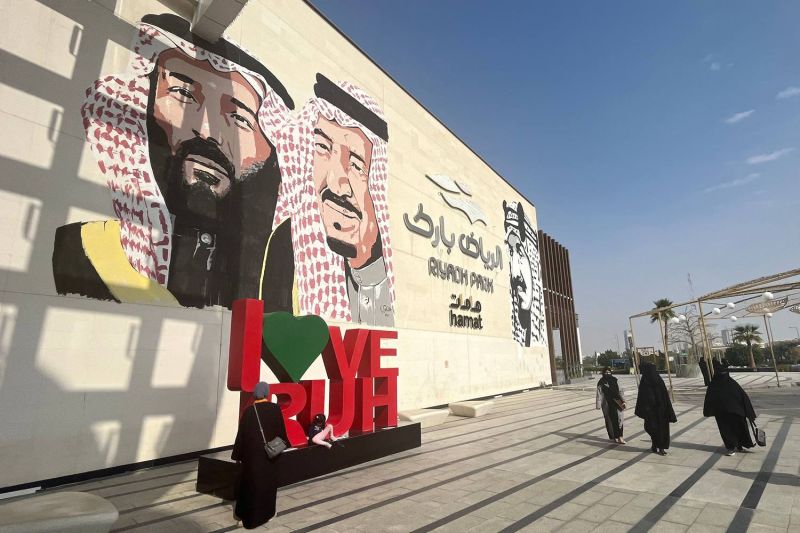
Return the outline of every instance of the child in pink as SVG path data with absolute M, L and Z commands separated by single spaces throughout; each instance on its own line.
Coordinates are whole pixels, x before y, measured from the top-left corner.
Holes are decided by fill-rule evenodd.
M 330 449 L 332 446 L 331 441 L 341 446 L 342 445 L 334 435 L 333 432 L 333 426 L 330 424 L 326 424 L 326 418 L 324 414 L 316 414 L 308 431 L 308 445 L 316 444 L 324 446 Z

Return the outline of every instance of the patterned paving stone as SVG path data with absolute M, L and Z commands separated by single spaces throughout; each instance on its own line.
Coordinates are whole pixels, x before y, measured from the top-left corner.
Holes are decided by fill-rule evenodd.
M 761 425 L 768 433 L 768 446 L 729 458 L 720 455 L 719 434 L 713 420 L 702 418 L 702 392 L 694 381 L 674 378 L 679 422 L 671 427 L 674 441 L 666 458 L 648 453 L 650 443 L 639 419 L 629 415 L 625 427 L 627 446 L 608 444 L 601 415 L 594 408 L 594 384 L 562 390 L 538 390 L 497 399 L 491 415 L 467 421 L 455 417 L 444 424 L 423 430 L 423 446 L 418 449 L 279 490 L 278 513 L 264 531 L 458 531 L 552 531 L 677 532 L 707 533 L 725 531 L 735 518 L 750 531 L 800 531 L 800 424 L 788 414 L 800 404 L 800 392 L 759 388 L 751 392 Z M 195 463 L 188 462 L 87 482 L 58 490 L 81 490 L 108 497 L 122 512 L 115 528 L 120 531 L 205 531 L 219 533 L 242 530 L 232 517 L 232 503 L 194 492 Z M 621 383 L 630 402 L 635 402 L 635 378 L 622 377 Z

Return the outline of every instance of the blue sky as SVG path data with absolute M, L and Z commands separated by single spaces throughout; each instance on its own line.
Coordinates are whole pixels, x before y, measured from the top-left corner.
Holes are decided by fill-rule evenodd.
M 528 2 L 316 0 L 314 4 L 357 44 L 536 205 L 540 226 L 570 249 L 575 294 L 584 354 L 616 346 L 615 332 L 621 340 L 629 315 L 650 308 L 654 299 L 689 300 L 687 273 L 691 273 L 697 295 L 741 281 L 800 266 L 800 165 L 800 1 L 710 1 L 649 2 L 532 1 Z M 790 325 L 800 326 L 800 316 L 784 312 L 775 315 L 773 326 L 776 339 L 795 337 Z M 642 323 L 636 326 L 638 345 L 656 343 L 657 331 Z

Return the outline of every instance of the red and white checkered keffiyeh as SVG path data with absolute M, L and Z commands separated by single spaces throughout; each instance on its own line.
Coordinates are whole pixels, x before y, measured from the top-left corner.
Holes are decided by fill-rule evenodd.
M 344 259 L 328 248 L 313 179 L 314 129 L 319 117 L 335 121 L 343 127 L 359 127 L 372 144 L 372 156 L 368 179 L 368 189 L 372 199 L 382 242 L 382 251 L 389 283 L 391 302 L 395 301 L 391 243 L 389 235 L 388 192 L 388 144 L 357 121 L 324 99 L 312 97 L 303 108 L 299 116 L 283 129 L 276 143 L 282 179 L 273 227 L 290 217 L 300 315 L 314 314 L 330 320 L 351 321 L 349 300 L 346 288 Z M 360 89 L 347 82 L 338 82 L 341 88 L 382 119 L 383 113 L 375 100 Z
M 96 81 L 87 89 L 85 102 L 81 110 L 87 140 L 111 191 L 113 209 L 120 222 L 121 244 L 131 265 L 141 274 L 166 286 L 168 279 L 172 224 L 163 196 L 154 178 L 149 156 L 146 114 L 150 90 L 150 74 L 154 69 L 159 55 L 166 50 L 176 48 L 192 58 L 207 61 L 219 72 L 237 71 L 246 79 L 263 100 L 258 111 L 259 125 L 267 138 L 273 140 L 290 115 L 289 111 L 280 97 L 274 93 L 261 75 L 210 52 L 153 25 L 140 22 L 138 34 L 133 45 L 133 57 L 130 72 L 123 75 L 110 75 Z

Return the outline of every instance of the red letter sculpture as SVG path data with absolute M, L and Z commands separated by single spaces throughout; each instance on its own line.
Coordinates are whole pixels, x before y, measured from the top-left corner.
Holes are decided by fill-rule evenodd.
M 310 427 L 313 418 L 316 414 L 325 413 L 325 380 L 318 379 L 316 380 L 306 380 L 300 381 L 300 385 L 304 388 L 306 395 L 306 401 L 304 406 L 298 414 L 296 418 L 302 427 L 306 428 Z
M 278 383 L 270 385 L 270 394 L 277 397 L 277 403 L 281 409 L 285 425 L 288 438 L 292 447 L 297 447 L 304 446 L 307 442 L 306 432 L 299 422 L 290 418 L 301 412 L 306 403 L 306 390 L 303 385 L 296 383 Z
M 230 391 L 237 391 L 252 392 L 259 380 L 260 371 L 263 319 L 263 301 L 255 299 L 241 299 L 234 301 L 232 309 L 227 386 Z
M 329 382 L 328 421 L 333 425 L 335 435 L 339 436 L 349 431 L 353 434 L 372 431 L 376 428 L 397 426 L 397 387 L 398 369 L 381 367 L 381 356 L 396 356 L 396 349 L 382 347 L 382 339 L 397 339 L 397 331 L 357 329 L 347 330 L 343 337 L 339 327 L 331 326 L 329 338 L 322 355 Z M 233 302 L 227 383 L 229 390 L 240 391 L 240 416 L 253 401 L 251 393 L 259 380 L 262 351 L 262 339 L 264 318 L 262 300 L 244 299 Z M 290 443 L 292 447 L 304 446 L 307 441 L 305 429 L 310 426 L 313 416 L 324 412 L 325 400 L 325 381 L 318 379 L 298 382 L 284 382 L 271 385 L 271 394 L 277 396 L 277 403 L 281 409 Z
M 354 429 L 358 432 L 368 432 L 378 428 L 397 426 L 397 379 L 399 372 L 397 368 L 381 368 L 380 356 L 396 356 L 396 350 L 392 348 L 383 348 L 380 343 L 384 339 L 397 339 L 396 331 L 371 330 L 366 352 L 362 358 L 356 383 L 356 403 L 357 407 L 353 423 Z

